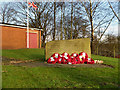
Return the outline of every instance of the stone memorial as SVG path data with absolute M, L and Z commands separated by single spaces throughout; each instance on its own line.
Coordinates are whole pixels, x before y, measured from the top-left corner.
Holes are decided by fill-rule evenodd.
M 52 54 L 53 56 L 53 53 L 57 53 L 62 54 L 64 52 L 66 52 L 70 54 L 70 55 L 75 52 L 78 53 L 82 52 L 86 52 L 88 55 L 90 59 L 91 57 L 91 52 L 90 43 L 90 39 L 88 38 L 83 38 L 79 39 L 75 39 L 65 40 L 61 40 L 51 41 L 46 43 L 45 52 L 45 58 L 46 60 L 51 57 Z

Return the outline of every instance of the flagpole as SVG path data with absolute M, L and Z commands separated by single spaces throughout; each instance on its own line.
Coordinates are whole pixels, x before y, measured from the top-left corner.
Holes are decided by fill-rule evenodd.
M 27 0 L 27 48 L 29 48 L 29 9 L 28 4 L 29 0 Z

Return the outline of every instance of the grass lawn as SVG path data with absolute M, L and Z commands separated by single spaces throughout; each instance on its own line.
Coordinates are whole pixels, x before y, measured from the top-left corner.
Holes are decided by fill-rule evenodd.
M 8 71 L 2 73 L 2 84 L 3 88 L 117 88 L 118 86 L 118 59 L 114 58 L 92 55 L 92 58 L 95 59 L 103 60 L 105 65 L 106 64 L 111 65 L 115 67 L 115 68 L 106 67 L 102 68 L 98 67 L 94 68 L 86 67 L 48 67 L 31 67 L 21 66 L 7 65 L 3 65 L 2 68 L 3 71 Z M 44 58 L 44 49 L 21 49 L 17 50 L 3 50 L 2 55 L 6 57 L 19 59 L 23 60 L 36 59 L 43 60 Z
M 2 56 L 9 58 L 13 58 L 23 60 L 32 60 L 30 59 L 35 60 L 44 60 L 45 58 L 44 48 L 40 49 L 24 49 L 10 50 L 2 50 Z

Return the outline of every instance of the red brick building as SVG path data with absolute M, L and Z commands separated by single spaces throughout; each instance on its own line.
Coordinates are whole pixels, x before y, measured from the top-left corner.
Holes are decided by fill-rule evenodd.
M 2 49 L 16 49 L 27 48 L 27 43 L 30 49 L 31 48 L 41 48 L 41 30 L 43 29 L 33 28 L 29 28 L 29 39 L 27 42 L 27 37 L 28 39 L 27 35 L 28 31 L 27 32 L 27 27 L 23 26 L 14 25 L 10 24 L 0 24 L 0 30 L 2 30 Z M 29 44 L 28 42 L 29 40 Z

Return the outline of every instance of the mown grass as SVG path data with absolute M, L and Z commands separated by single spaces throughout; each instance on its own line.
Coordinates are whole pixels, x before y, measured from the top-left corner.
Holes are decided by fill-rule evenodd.
M 3 65 L 3 71 L 8 71 L 2 73 L 2 84 L 3 88 L 117 88 L 118 86 L 118 59 L 114 59 L 114 58 L 92 55 L 92 58 L 95 59 L 103 60 L 105 64 L 114 66 L 114 68 L 107 67 L 103 68 L 98 67 L 94 68 L 86 67 L 74 67 L 76 68 L 70 67 L 72 68 L 64 67 L 31 67 L 19 66 L 7 65 Z M 3 50 L 4 56 L 9 57 L 13 56 L 14 58 L 31 59 L 37 59 L 38 57 L 42 59 L 44 58 L 43 49 L 32 49 L 28 51 L 26 50 L 22 50 L 21 48 L 21 51 L 16 51 L 17 53 L 13 50 L 8 50 L 8 53 L 7 50 Z M 23 56 L 26 55 L 27 55 L 28 52 L 32 52 L 27 56 Z M 36 57 L 31 54 L 37 54 Z M 24 51 L 24 55 L 22 55 L 22 51 Z M 16 58 L 14 55 L 17 55 Z M 19 55 L 16 54 L 20 54 L 21 55 Z M 11 53 L 13 54 L 8 54 Z M 43 53 L 40 53 L 41 52 Z M 30 55 L 32 56 L 29 56 Z
M 118 58 L 107 57 L 103 56 L 96 55 L 92 55 L 93 60 L 97 60 L 95 59 L 104 61 L 104 64 L 111 65 L 115 67 L 116 68 L 118 68 Z
M 23 60 L 31 60 L 29 59 L 37 60 L 35 59 L 40 60 L 38 59 L 43 60 L 45 59 L 44 48 L 40 48 L 42 49 L 23 49 L 9 50 L 2 50 L 2 56 L 9 58 L 11 58 Z

